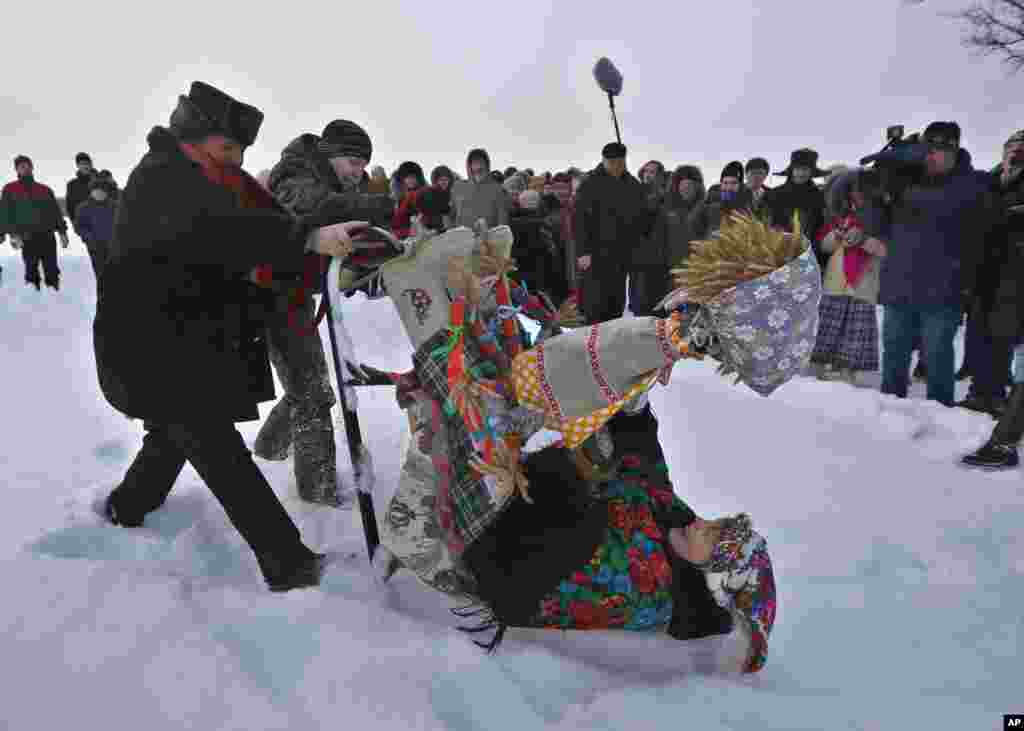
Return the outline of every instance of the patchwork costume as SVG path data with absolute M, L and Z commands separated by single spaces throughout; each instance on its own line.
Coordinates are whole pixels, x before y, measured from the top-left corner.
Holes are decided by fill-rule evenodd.
M 822 279 L 812 248 L 804 239 L 801 254 L 761 276 L 742 281 L 705 302 L 694 317 L 674 308 L 693 294 L 679 289 L 665 300 L 672 316 L 618 319 L 564 332 L 551 308 L 539 307 L 501 271 L 494 277 L 473 267 L 483 236 L 457 229 L 434 239 L 439 249 L 426 256 L 431 240 L 424 242 L 423 268 L 381 268 L 388 292 L 422 289 L 435 307 L 440 296 L 450 319 L 423 340 L 424 331 L 438 322 L 436 312 L 418 310 L 414 300 L 393 297 L 415 348 L 413 372 L 392 375 L 412 428 L 401 481 L 382 530 L 382 546 L 431 587 L 467 601 L 456 614 L 481 620 L 467 632 L 495 631 L 492 639 L 480 645 L 494 650 L 508 627 L 653 631 L 683 640 L 738 631 L 749 640 L 745 672 L 763 668 L 776 611 L 774 576 L 764 541 L 745 514 L 724 520 L 711 559 L 699 567 L 676 555 L 668 540 L 669 531 L 692 524 L 697 514 L 674 493 L 645 394 L 658 383 L 666 384 L 677 360 L 713 357 L 721 368 L 765 397 L 806 367 L 814 344 Z M 478 271 L 478 294 L 438 284 L 443 249 L 458 257 L 460 241 L 466 268 Z M 560 433 L 557 443 L 525 454 L 527 442 L 545 428 Z M 525 310 L 544 325 L 534 343 L 515 315 Z

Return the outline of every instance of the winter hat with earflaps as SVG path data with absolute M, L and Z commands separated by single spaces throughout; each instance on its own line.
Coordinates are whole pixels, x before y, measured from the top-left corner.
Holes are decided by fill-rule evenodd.
M 714 239 L 692 242 L 690 256 L 684 268 L 673 271 L 679 288 L 665 298 L 660 305 L 670 312 L 687 302 L 700 304 L 701 308 L 689 323 L 687 338 L 690 343 L 720 363 L 718 372 L 723 375 L 736 375 L 736 383 L 743 383 L 762 396 L 767 396 L 807 367 L 815 342 L 818 324 L 818 307 L 822 292 L 821 275 L 812 247 L 805 237 L 774 230 L 767 224 L 750 215 L 733 213 Z M 799 231 L 799 219 L 794 217 L 795 231 Z

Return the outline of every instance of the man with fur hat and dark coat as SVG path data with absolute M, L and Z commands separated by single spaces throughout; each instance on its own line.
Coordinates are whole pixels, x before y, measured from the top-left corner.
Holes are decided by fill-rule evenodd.
M 579 310 L 589 324 L 622 317 L 626 304 L 626 280 L 631 270 L 650 267 L 654 258 L 646 245 L 653 223 L 653 216 L 647 206 L 644 186 L 626 170 L 626 147 L 618 142 L 606 144 L 602 151 L 602 161 L 579 187 L 576 200 L 573 231 L 575 236 L 578 269 L 585 274 Z
M 479 219 L 485 219 L 487 228 L 508 225 L 511 202 L 502 185 L 492 177 L 490 157 L 485 149 L 477 148 L 469 152 L 466 162 L 467 180 L 455 182 L 452 188 L 452 204 L 455 226 L 473 227 Z
M 257 437 L 253 450 L 258 457 L 274 461 L 284 461 L 291 453 L 298 495 L 305 501 L 335 507 L 352 507 L 352 492 L 342 490 L 337 474 L 337 452 L 331 410 L 336 402 L 323 345 L 315 329 L 312 290 L 320 285 L 315 274 L 307 289 L 285 288 L 277 292 L 267 323 L 269 354 L 285 393 L 270 412 Z M 330 121 L 320 136 L 304 134 L 289 144 L 268 177 L 268 188 L 277 201 L 295 216 L 327 215 L 334 221 L 364 220 L 383 227 L 390 227 L 394 203 L 389 193 L 370 193 L 366 168 L 372 156 L 371 138 L 361 126 L 349 120 Z
M 825 222 L 827 204 L 823 193 L 812 179 L 827 177 L 829 172 L 818 168 L 818 153 L 808 147 L 792 152 L 789 167 L 775 175 L 787 177 L 784 184 L 765 193 L 762 199 L 762 206 L 773 226 L 786 230 L 791 228 L 794 214 L 799 213 L 801 227 L 806 237 L 812 241 L 823 273 L 827 266 L 828 256 L 822 252 L 818 246 L 816 235 Z
M 330 219 L 297 218 L 282 208 L 241 166 L 245 150 L 255 141 L 263 113 L 202 82 L 194 82 L 187 97 L 181 95 L 167 127 L 155 127 L 148 135 L 149 149 L 130 176 L 122 196 L 109 258 L 100 283 L 93 333 L 99 384 L 109 403 L 128 417 L 143 419 L 147 436 L 121 484 L 106 498 L 103 510 L 110 523 L 125 527 L 141 527 L 147 514 L 163 505 L 186 461 L 194 466 L 256 556 L 268 588 L 276 592 L 318 584 L 326 557 L 310 550 L 251 455 L 234 423 L 259 419 L 257 404 L 275 397 L 265 339 L 266 291 L 251 282 L 258 266 L 273 266 L 274 276 L 302 272 L 308 256 L 347 257 L 353 249 L 349 232 L 366 226 L 360 222 L 317 227 Z
M 402 239 L 412 236 L 412 212 L 415 208 L 415 196 L 419 190 L 426 187 L 426 181 L 422 168 L 417 162 L 407 161 L 401 164 L 392 176 L 391 183 L 392 194 L 397 204 L 390 228 L 397 238 Z
M 43 269 L 45 285 L 57 290 L 60 283 L 60 272 L 57 262 L 57 248 L 54 233 L 58 233 L 63 247 L 68 248 L 67 226 L 55 196 L 51 188 L 35 181 L 33 162 L 26 156 L 20 155 L 13 161 L 19 180 L 7 184 L 0 195 L 0 237 L 10 234 L 13 248 L 21 249 L 25 267 L 25 282 L 40 290 L 40 265 Z
M 109 252 L 114 230 L 114 224 L 117 207 L 116 186 L 113 180 L 105 176 L 97 175 L 90 181 L 90 197 L 79 204 L 75 212 L 75 229 L 86 246 L 98 285 Z
M 77 228 L 76 222 L 77 210 L 80 204 L 89 198 L 91 191 L 90 184 L 96 173 L 90 156 L 84 152 L 80 152 L 74 157 L 77 169 L 75 177 L 67 182 L 65 200 L 65 209 L 67 217 L 71 222 L 76 234 L 81 238 L 81 234 Z
M 696 208 L 691 214 L 694 237 L 701 239 L 711 238 L 720 228 L 722 224 L 732 212 L 750 211 L 754 205 L 750 192 L 743 184 L 744 172 L 742 162 L 732 161 L 723 168 L 719 183 L 711 188 L 708 192 L 704 205 Z

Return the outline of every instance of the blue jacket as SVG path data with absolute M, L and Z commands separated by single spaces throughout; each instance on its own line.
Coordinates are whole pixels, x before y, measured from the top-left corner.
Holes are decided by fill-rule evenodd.
M 974 293 L 977 285 L 978 270 L 986 248 L 998 233 L 1000 216 L 991 178 L 987 173 L 973 169 L 969 152 L 961 149 L 954 170 L 937 185 L 915 184 L 908 188 L 901 201 L 891 206 L 879 226 L 879 237 L 888 244 L 888 255 L 883 262 L 880 275 L 879 304 L 925 307 L 958 306 Z
M 75 227 L 84 242 L 88 245 L 99 243 L 109 244 L 113 237 L 114 224 L 117 207 L 116 203 L 109 199 L 102 202 L 89 198 L 80 204 L 75 213 Z

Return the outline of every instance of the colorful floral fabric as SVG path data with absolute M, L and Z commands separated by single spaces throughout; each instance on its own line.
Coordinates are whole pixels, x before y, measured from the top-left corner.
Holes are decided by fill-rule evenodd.
M 667 538 L 654 520 L 655 500 L 666 504 L 676 500 L 670 490 L 635 479 L 615 479 L 605 484 L 608 501 L 608 527 L 605 539 L 597 548 L 590 562 L 572 575 L 542 599 L 533 626 L 554 629 L 599 629 L 618 628 L 636 631 L 661 630 L 670 622 L 674 610 L 671 593 L 672 571 L 666 552 Z

